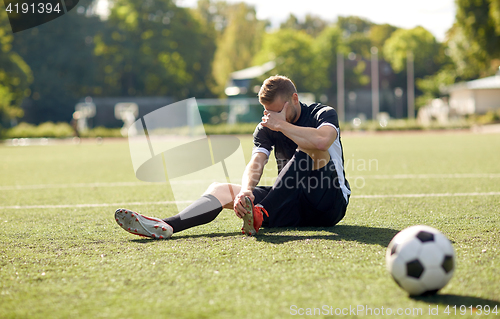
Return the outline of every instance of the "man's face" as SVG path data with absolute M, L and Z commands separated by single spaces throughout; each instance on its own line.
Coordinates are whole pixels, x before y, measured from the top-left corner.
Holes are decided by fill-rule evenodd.
M 287 99 L 280 96 L 277 96 L 273 102 L 271 103 L 264 104 L 265 111 L 275 112 L 279 113 L 283 111 L 286 102 L 287 103 L 288 103 L 287 111 L 285 115 L 286 120 L 287 122 L 291 122 L 296 119 L 297 112 L 296 107 L 293 102 L 293 98 Z

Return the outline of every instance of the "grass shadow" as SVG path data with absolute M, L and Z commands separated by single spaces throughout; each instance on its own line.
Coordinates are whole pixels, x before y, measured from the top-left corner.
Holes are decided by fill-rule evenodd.
M 187 235 L 180 235 L 176 234 L 171 238 L 168 241 L 183 239 L 205 238 L 223 237 L 227 237 L 242 236 L 242 232 L 230 232 L 226 233 L 211 233 L 207 234 Z M 149 238 L 135 238 L 137 239 L 133 239 L 129 240 L 132 242 L 139 243 L 147 243 L 156 242 L 156 240 Z
M 484 306 L 488 305 L 492 311 L 495 305 L 500 313 L 500 302 L 498 301 L 477 297 L 448 294 L 435 294 L 437 295 L 425 296 L 415 296 L 409 297 L 417 301 L 421 301 L 429 304 L 433 304 L 447 306 L 456 306 L 457 315 L 459 315 L 460 311 L 459 307 L 463 305 L 467 307 L 471 306 L 473 307 L 482 306 L 484 312 Z M 470 314 L 470 308 L 467 308 L 468 314 Z M 454 314 L 454 309 L 451 309 L 451 314 Z M 440 310 L 441 314 L 443 312 Z
M 353 241 L 372 245 L 374 244 L 386 247 L 390 241 L 399 231 L 394 229 L 388 228 L 373 227 L 352 225 L 341 225 L 325 228 L 310 227 L 300 228 L 269 228 L 260 230 L 258 235 L 256 236 L 257 240 L 278 244 L 307 239 L 322 239 L 340 241 L 340 240 Z M 302 231 L 325 231 L 330 233 L 328 234 L 316 235 L 295 235 L 277 234 L 287 230 Z
M 388 246 L 390 240 L 400 231 L 389 228 L 384 228 L 341 224 L 333 227 L 311 227 L 289 228 L 262 228 L 256 237 L 257 241 L 262 241 L 277 244 L 281 244 L 292 241 L 297 241 L 309 239 L 322 239 L 339 241 L 343 240 L 348 241 L 355 241 L 371 245 L 375 244 L 384 247 Z M 243 236 L 240 232 L 220 232 L 218 233 L 197 234 L 189 235 L 175 234 L 170 240 L 202 238 L 226 237 Z M 130 239 L 131 242 L 140 243 L 151 243 L 153 239 L 145 238 Z M 296 234 L 298 232 L 328 232 L 328 234 L 309 235 Z M 284 234 L 282 233 L 288 231 L 294 231 L 295 234 Z

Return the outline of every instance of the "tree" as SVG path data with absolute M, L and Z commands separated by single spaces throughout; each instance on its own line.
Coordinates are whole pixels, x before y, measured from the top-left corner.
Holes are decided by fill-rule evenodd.
M 275 32 L 267 34 L 264 37 L 262 48 L 255 58 L 254 63 L 259 65 L 274 59 L 277 63 L 275 73 L 287 76 L 294 82 L 298 90 L 304 92 L 308 92 L 319 93 L 322 86 L 324 86 L 326 73 L 325 70 L 320 69 L 320 62 L 313 47 L 314 39 L 304 31 L 296 31 L 289 29 L 282 29 Z
M 20 106 L 24 97 L 29 94 L 29 85 L 33 79 L 31 70 L 19 54 L 14 51 L 12 47 L 13 36 L 6 12 L 0 12 L 0 126 L 9 120 L 22 117 L 23 112 Z
M 488 75 L 490 61 L 490 57 L 486 51 L 482 49 L 478 43 L 469 39 L 464 33 L 463 30 L 456 22 L 447 34 L 447 40 L 445 44 L 447 48 L 446 52 L 451 59 L 454 65 L 454 70 L 457 80 L 465 81 L 475 79 L 479 77 Z
M 486 51 L 489 55 L 494 56 L 500 54 L 500 0 L 456 0 L 457 6 L 456 20 L 466 36 L 478 44 L 480 48 Z
M 302 30 L 311 36 L 316 37 L 327 27 L 328 24 L 329 23 L 317 16 L 309 14 L 306 15 L 304 21 L 300 21 L 295 15 L 291 14 L 285 22 L 281 24 L 280 28 L 285 29 Z
M 267 22 L 257 20 L 255 8 L 244 3 L 238 3 L 228 7 L 228 24 L 218 42 L 213 63 L 213 75 L 216 81 L 216 93 L 222 95 L 230 75 L 232 72 L 252 66 L 255 54 L 257 53 L 261 46 L 262 37 L 264 33 Z
M 418 96 L 415 102 L 417 107 L 426 106 L 430 100 L 440 97 L 444 88 L 449 85 L 455 84 L 456 77 L 456 73 L 454 69 L 450 67 L 444 67 L 435 74 L 427 76 L 421 79 L 416 79 L 416 86 L 422 93 L 422 95 Z
M 339 16 L 338 19 L 337 24 L 340 29 L 344 30 L 344 36 L 348 36 L 353 33 L 368 33 L 373 23 L 366 19 L 361 18 L 356 16 L 349 16 L 345 17 Z
M 448 44 L 450 51 L 450 55 L 457 65 L 458 71 L 458 76 L 463 79 L 471 79 L 480 76 L 485 76 L 494 74 L 498 69 L 500 62 L 498 58 L 500 55 L 500 0 L 457 0 L 457 5 L 456 22 L 448 34 Z
M 320 90 L 326 93 L 331 99 L 336 94 L 337 88 L 337 51 L 349 51 L 342 47 L 342 31 L 335 25 L 324 29 L 314 41 L 314 49 L 318 64 L 318 70 L 323 73 L 317 77 L 320 79 L 324 77 L 324 81 L 320 81 Z
M 407 53 L 409 51 L 413 52 L 414 58 L 414 63 L 415 77 L 421 78 L 425 76 L 434 74 L 440 67 L 442 63 L 442 56 L 439 55 L 442 51 L 441 44 L 437 42 L 433 35 L 421 26 L 411 29 L 400 29 L 394 32 L 388 40 L 386 40 L 383 50 L 384 57 L 391 65 L 395 72 L 401 72 L 406 69 Z
M 344 38 L 343 43 L 344 41 L 344 46 L 350 50 L 349 52 L 352 52 L 357 54 L 368 60 L 371 58 L 371 51 L 372 43 L 369 37 L 363 33 L 353 33 L 348 37 Z
M 189 9 L 177 7 L 172 0 L 157 1 L 127 0 L 117 0 L 112 8 L 107 24 L 107 29 L 98 33 L 95 39 L 95 54 L 98 58 L 106 95 L 138 96 L 167 95 L 180 99 L 192 96 L 202 97 L 210 95 L 210 89 L 206 84 L 210 79 L 211 63 L 214 50 L 213 39 L 209 33 L 204 31 L 202 22 L 194 16 Z
M 371 49 L 373 45 L 372 40 L 369 36 L 372 30 L 375 25 L 368 20 L 354 16 L 350 16 L 346 17 L 339 17 L 337 23 L 338 28 L 343 29 L 342 45 L 340 46 L 340 50 L 346 58 L 349 57 L 345 62 L 344 78 L 346 87 L 353 89 L 365 86 L 370 83 L 370 76 L 366 74 L 368 61 L 371 61 Z
M 13 43 L 13 47 L 26 62 L 33 72 L 33 81 L 30 87 L 30 93 L 23 104 L 24 116 L 22 120 L 36 124 L 47 121 L 69 121 L 74 111 L 74 107 L 80 98 L 103 91 L 96 79 L 96 64 L 92 53 L 94 44 L 93 39 L 97 29 L 103 28 L 103 22 L 96 16 L 87 16 L 84 12 L 93 5 L 91 0 L 81 0 L 77 8 L 54 20 L 36 27 L 15 34 Z
M 379 55 L 383 55 L 383 51 L 382 48 L 384 47 L 386 40 L 390 38 L 394 31 L 396 31 L 398 28 L 394 26 L 388 24 L 384 24 L 380 25 L 375 24 L 371 26 L 368 37 L 371 41 L 371 44 L 379 49 Z
M 217 35 L 216 39 L 218 39 L 224 32 L 229 23 L 231 5 L 224 1 L 198 0 L 197 7 L 195 11 L 209 28 L 209 30 L 213 30 Z

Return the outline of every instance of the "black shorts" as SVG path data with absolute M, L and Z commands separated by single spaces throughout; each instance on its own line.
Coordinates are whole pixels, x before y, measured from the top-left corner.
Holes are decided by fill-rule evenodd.
M 347 204 L 340 187 L 333 162 L 331 160 L 328 164 L 322 168 L 311 172 L 310 179 L 325 180 L 325 177 L 333 183 L 317 183 L 310 182 L 311 187 L 307 188 L 298 188 L 280 204 L 280 208 L 268 217 L 264 215 L 263 227 L 331 227 L 338 223 L 345 215 Z M 255 197 L 254 204 L 260 203 L 272 190 L 272 186 L 257 186 L 253 192 Z

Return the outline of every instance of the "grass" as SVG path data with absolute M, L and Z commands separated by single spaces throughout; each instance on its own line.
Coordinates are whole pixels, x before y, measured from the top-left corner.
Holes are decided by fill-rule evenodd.
M 333 228 L 308 229 L 262 229 L 255 238 L 240 235 L 241 223 L 230 210 L 224 210 L 214 222 L 176 234 L 170 241 L 157 241 L 139 238 L 125 232 L 114 223 L 113 212 L 117 207 L 78 207 L 73 205 L 133 202 L 155 202 L 173 199 L 167 184 L 139 183 L 135 178 L 126 141 L 108 141 L 98 145 L 91 140 L 78 145 L 67 144 L 21 147 L 0 146 L 0 318 L 283 318 L 292 316 L 291 309 L 332 307 L 333 311 L 360 305 L 375 308 L 421 308 L 423 315 L 412 315 L 421 318 L 428 317 L 429 308 L 438 308 L 440 317 L 455 317 L 444 313 L 446 306 L 466 306 L 487 305 L 500 307 L 500 248 L 500 195 L 366 198 L 360 195 L 471 193 L 500 192 L 498 156 L 500 152 L 500 136 L 463 133 L 421 133 L 417 134 L 346 134 L 343 138 L 347 174 L 354 190 L 345 220 Z M 453 242 L 457 258 L 457 269 L 451 281 L 436 297 L 411 298 L 395 284 L 385 269 L 385 250 L 390 240 L 400 230 L 414 224 L 424 224 L 438 228 Z M 158 217 L 175 215 L 174 205 L 143 204 L 126 207 Z M 250 157 L 251 137 L 241 137 L 246 158 Z M 479 311 L 467 309 L 467 314 L 459 318 L 477 318 Z M 28 208 L 37 205 L 69 205 L 68 207 Z M 127 186 L 110 186 L 120 182 L 137 182 Z M 270 178 L 275 175 L 275 170 L 265 171 Z M 314 318 L 328 317 L 317 314 Z

